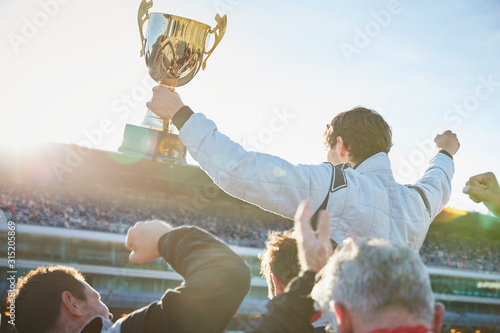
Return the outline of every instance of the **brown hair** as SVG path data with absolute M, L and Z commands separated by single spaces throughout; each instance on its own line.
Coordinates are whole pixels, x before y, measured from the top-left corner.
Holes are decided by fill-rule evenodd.
M 373 110 L 362 107 L 357 107 L 352 109 L 338 114 L 327 126 L 324 136 L 325 145 L 330 148 L 335 148 L 337 137 L 342 137 L 347 150 L 351 159 L 355 162 L 359 162 L 377 153 L 382 152 L 388 153 L 392 145 L 392 132 L 390 127 L 385 121 L 380 114 Z
M 60 316 L 60 312 L 61 296 L 64 291 L 68 291 L 77 298 L 84 301 L 86 298 L 82 281 L 85 281 L 81 273 L 74 268 L 68 266 L 56 265 L 58 266 L 39 267 L 35 270 L 31 270 L 28 274 L 18 280 L 15 294 L 10 296 L 8 302 L 16 305 L 16 316 L 15 327 L 19 333 L 44 333 L 52 331 L 55 327 Z
M 277 277 L 282 282 L 286 285 L 295 277 L 300 273 L 300 265 L 298 260 L 297 243 L 295 237 L 291 231 L 286 231 L 282 233 L 273 231 L 269 233 L 268 241 L 266 243 L 266 250 L 258 255 L 258 256 L 261 261 L 261 273 L 267 280 L 269 288 L 269 296 L 271 299 L 274 295 L 274 288 L 271 277 L 271 273 Z

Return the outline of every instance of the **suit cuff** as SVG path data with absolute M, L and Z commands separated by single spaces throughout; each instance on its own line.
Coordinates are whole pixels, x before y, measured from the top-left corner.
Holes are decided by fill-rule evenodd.
M 179 130 L 182 128 L 185 123 L 194 113 L 188 106 L 184 106 L 173 116 L 172 121 L 173 123 L 177 128 Z

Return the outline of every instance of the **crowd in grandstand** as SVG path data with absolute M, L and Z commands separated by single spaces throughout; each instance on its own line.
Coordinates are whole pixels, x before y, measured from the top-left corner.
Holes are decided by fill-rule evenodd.
M 9 220 L 13 220 L 20 224 L 27 224 L 109 232 L 126 233 L 127 228 L 141 220 L 158 219 L 168 221 L 174 226 L 191 225 L 198 226 L 210 232 L 231 245 L 264 248 L 269 230 L 284 230 L 292 228 L 291 221 L 277 217 L 265 220 L 248 217 L 196 213 L 191 211 L 169 210 L 159 204 L 148 203 L 128 204 L 115 200 L 91 198 L 79 195 L 57 193 L 36 189 L 2 188 L 0 192 L 0 208 Z M 500 243 L 491 241 L 460 237 L 451 235 L 441 236 L 430 234 L 420 251 L 420 255 L 425 264 L 432 266 L 458 268 L 471 270 L 500 272 Z
M 129 227 L 138 221 L 157 219 L 167 221 L 174 226 L 191 225 L 200 227 L 212 233 L 231 245 L 236 245 L 263 248 L 269 230 L 283 230 L 291 228 L 292 224 L 289 220 L 271 216 L 264 220 L 231 214 L 219 215 L 182 209 L 180 204 L 178 209 L 170 210 L 161 205 L 148 202 L 134 203 L 126 203 L 115 200 L 91 198 L 67 193 L 57 193 L 36 189 L 0 188 L 0 208 L 5 214 L 7 219 L 16 221 L 16 223 L 108 232 L 125 233 Z
M 432 235 L 428 235 L 426 241 L 420 251 L 420 255 L 425 264 L 431 266 L 435 266 L 466 269 L 467 270 L 472 270 L 496 272 L 500 271 L 500 243 L 481 239 L 475 239 L 470 237 L 464 238 L 451 235 L 442 236 Z

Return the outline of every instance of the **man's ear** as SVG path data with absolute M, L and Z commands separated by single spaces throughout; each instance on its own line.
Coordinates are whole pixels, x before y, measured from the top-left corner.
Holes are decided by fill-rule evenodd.
M 272 281 L 274 286 L 275 296 L 281 293 L 283 293 L 286 288 L 286 285 L 281 281 L 272 273 L 271 272 Z
M 78 318 L 82 317 L 81 304 L 81 300 L 79 300 L 75 297 L 68 291 L 64 291 L 61 296 L 61 311 L 65 311 L 68 315 Z
M 353 331 L 352 328 L 352 324 L 351 315 L 349 311 L 342 302 L 335 302 L 331 301 L 330 304 L 331 310 L 334 312 L 337 323 L 338 332 L 341 333 L 350 333 Z
M 338 156 L 343 158 L 348 156 L 348 152 L 343 139 L 340 135 L 336 139 L 336 143 L 335 148 L 337 151 Z
M 443 304 L 439 302 L 436 302 L 434 306 L 434 314 L 431 329 L 431 331 L 436 333 L 441 332 L 442 325 L 443 319 L 445 312 L 445 308 Z

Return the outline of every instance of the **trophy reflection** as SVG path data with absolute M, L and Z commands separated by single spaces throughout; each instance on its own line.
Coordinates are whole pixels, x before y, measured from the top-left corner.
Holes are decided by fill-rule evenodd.
M 215 18 L 217 25 L 213 29 L 209 26 L 199 22 L 185 18 L 167 14 L 153 12 L 149 14 L 149 10 L 153 5 L 152 1 L 142 0 L 138 13 L 138 21 L 142 47 L 140 57 L 145 56 L 146 63 L 150 76 L 157 82 L 172 89 L 186 84 L 196 75 L 200 68 L 205 69 L 207 60 L 224 35 L 227 22 L 226 16 L 221 18 L 218 14 Z M 124 153 L 159 161 L 186 163 L 186 148 L 179 139 L 175 128 L 171 122 L 162 120 L 148 109 L 141 126 L 127 124 L 125 130 L 122 144 L 118 150 Z M 215 39 L 210 50 L 206 51 L 207 38 L 214 33 Z M 144 24 L 149 21 L 146 33 L 143 33 Z

